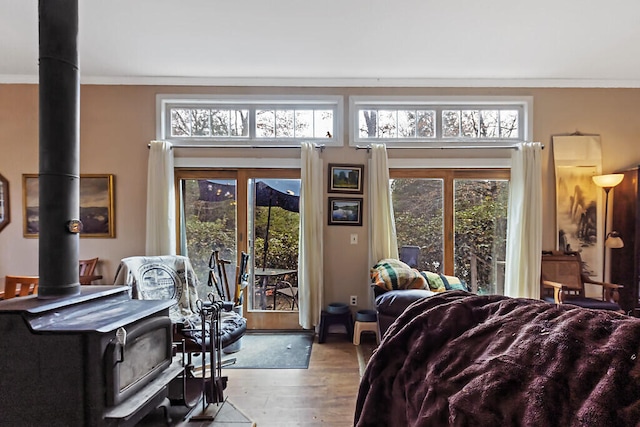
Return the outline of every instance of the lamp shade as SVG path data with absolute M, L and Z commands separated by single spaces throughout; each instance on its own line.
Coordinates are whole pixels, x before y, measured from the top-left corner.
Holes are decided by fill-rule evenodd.
M 593 182 L 598 186 L 604 188 L 611 188 L 616 186 L 620 184 L 624 177 L 624 174 L 608 174 L 606 175 L 601 175 L 592 177 Z
M 622 248 L 624 247 L 624 243 L 618 232 L 614 231 L 610 232 L 610 234 L 609 232 L 605 241 L 605 246 L 609 248 L 613 248 L 615 249 Z

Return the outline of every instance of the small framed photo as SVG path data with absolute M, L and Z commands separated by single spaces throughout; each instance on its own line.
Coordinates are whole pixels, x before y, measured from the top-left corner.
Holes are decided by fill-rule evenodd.
M 114 175 L 110 174 L 103 175 L 93 174 L 80 175 L 80 217 L 83 227 L 79 237 L 115 238 L 114 212 Z M 37 238 L 39 231 L 39 176 L 35 174 L 23 174 L 23 236 L 29 238 Z
M 339 198 L 329 197 L 329 210 L 328 225 L 339 225 L 362 226 L 362 198 Z
M 329 192 L 338 193 L 342 193 L 363 194 L 363 181 L 364 165 L 334 164 L 329 164 Z

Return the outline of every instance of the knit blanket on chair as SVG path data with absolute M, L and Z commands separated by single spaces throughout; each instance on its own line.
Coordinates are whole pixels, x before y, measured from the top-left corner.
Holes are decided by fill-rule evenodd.
M 369 362 L 360 384 L 354 426 L 365 426 L 637 426 L 640 420 L 640 320 L 609 311 L 586 309 L 568 305 L 558 306 L 538 300 L 475 295 L 462 291 L 450 291 L 419 300 L 408 307 L 390 328 Z
M 196 340 L 200 340 L 201 318 L 197 307 L 198 295 L 197 291 L 198 279 L 188 257 L 177 255 L 167 255 L 165 256 L 135 256 L 122 259 L 116 273 L 114 284 L 129 286 L 131 297 L 135 299 L 175 299 L 177 303 L 170 308 L 169 316 L 172 322 L 178 326 L 180 330 L 191 330 L 183 334 L 192 336 Z M 246 330 L 246 319 L 233 311 L 222 311 L 220 329 L 222 342 L 237 338 L 238 332 Z
M 182 323 L 199 324 L 199 316 L 197 312 L 196 302 L 198 298 L 196 287 L 198 281 L 189 259 L 184 256 L 135 256 L 122 259 L 116 273 L 114 285 L 129 285 L 131 297 L 135 299 L 145 299 L 156 300 L 175 299 L 177 303 L 170 308 L 170 317 L 173 323 Z

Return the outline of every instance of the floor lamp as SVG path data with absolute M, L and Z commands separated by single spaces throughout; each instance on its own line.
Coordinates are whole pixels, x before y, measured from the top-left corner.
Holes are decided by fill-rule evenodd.
M 608 208 L 609 198 L 609 193 L 611 189 L 621 183 L 624 177 L 624 174 L 609 174 L 605 175 L 593 176 L 592 179 L 594 183 L 605 191 L 605 203 L 604 226 L 603 236 L 605 237 L 603 244 L 603 272 L 602 281 L 605 282 L 606 268 L 606 251 L 607 245 L 605 240 L 611 237 L 607 233 Z M 619 244 L 616 240 L 615 244 Z M 617 236 L 618 239 L 622 240 Z

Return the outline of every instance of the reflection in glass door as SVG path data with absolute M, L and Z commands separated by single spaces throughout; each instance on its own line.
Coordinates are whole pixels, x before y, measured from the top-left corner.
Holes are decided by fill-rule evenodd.
M 212 266 L 211 259 L 213 252 L 217 251 L 220 259 L 229 263 L 223 263 L 229 283 L 214 283 L 218 292 L 224 294 L 226 299 L 235 299 L 235 269 L 237 257 L 237 224 L 236 179 L 213 175 L 207 178 L 180 179 L 182 202 L 181 211 L 181 252 L 189 257 L 199 280 L 198 292 L 199 298 L 204 298 L 212 289 L 208 287 L 209 283 L 209 273 Z

